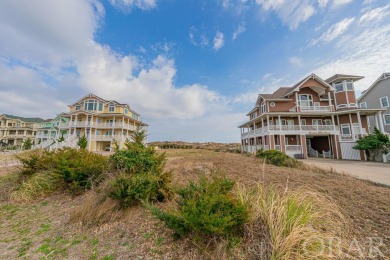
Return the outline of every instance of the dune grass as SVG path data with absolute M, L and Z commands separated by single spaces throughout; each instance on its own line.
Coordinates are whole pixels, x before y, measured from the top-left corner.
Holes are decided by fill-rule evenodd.
M 246 226 L 246 234 L 242 246 L 245 255 L 250 258 L 271 259 L 277 260 L 282 259 L 328 259 L 331 251 L 336 252 L 340 256 L 343 252 L 343 245 L 338 244 L 338 248 L 332 248 L 331 239 L 336 237 L 341 238 L 345 232 L 346 222 L 339 208 L 326 197 L 317 193 L 302 189 L 283 193 L 277 192 L 271 187 L 266 188 L 258 183 L 255 188 L 249 189 L 243 185 L 239 185 L 237 191 L 237 195 L 243 203 L 249 203 L 251 207 L 249 220 Z

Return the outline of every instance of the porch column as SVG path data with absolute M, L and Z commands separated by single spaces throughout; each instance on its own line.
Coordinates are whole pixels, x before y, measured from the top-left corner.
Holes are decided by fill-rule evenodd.
M 298 118 L 298 122 L 300 132 L 302 130 L 301 123 L 301 117 L 299 113 Z
M 269 132 L 269 121 L 270 123 L 269 119 L 269 115 L 267 115 L 267 128 Z
M 302 156 L 303 159 L 307 159 L 307 152 L 306 139 L 306 135 L 300 135 L 300 142 L 301 146 Z
M 300 110 L 301 112 L 299 103 L 298 99 L 298 95 L 296 91 L 295 94 L 295 98 L 296 108 L 297 112 L 300 112 Z
M 280 141 L 280 148 L 281 152 L 286 153 L 286 148 L 285 139 L 285 135 L 279 135 Z
M 355 136 L 354 129 L 352 121 L 351 113 L 349 113 L 350 127 L 352 135 L 352 140 L 355 140 Z
M 275 142 L 274 135 L 268 135 L 269 139 L 269 148 L 270 150 L 275 149 Z
M 328 99 L 329 109 L 332 113 L 332 105 L 330 91 L 328 91 Z
M 334 131 L 336 131 L 335 120 L 334 119 L 334 115 L 331 116 L 332 122 L 332 123 Z
M 379 129 L 378 115 L 376 112 L 374 116 L 375 118 L 375 127 Z
M 89 123 L 90 127 L 89 131 L 90 129 L 89 134 L 89 139 L 88 150 L 91 151 L 91 147 L 92 135 L 92 127 L 91 125 L 93 121 L 93 115 L 91 115 L 91 121 Z
M 281 117 L 282 116 L 278 115 L 278 120 L 279 130 L 283 130 L 281 128 Z
M 356 116 L 357 114 L 358 126 L 359 124 L 360 137 L 363 137 L 363 132 L 361 120 L 360 113 L 360 111 L 357 111 Z
M 380 111 L 378 112 L 379 122 L 379 128 L 381 129 L 379 129 L 383 134 L 384 132 L 384 128 L 383 121 L 382 112 Z

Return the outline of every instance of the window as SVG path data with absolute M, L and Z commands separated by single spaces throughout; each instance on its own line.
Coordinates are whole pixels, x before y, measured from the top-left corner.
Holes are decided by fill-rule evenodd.
M 332 120 L 330 119 L 326 119 L 324 120 L 325 124 L 326 125 L 332 125 Z
M 270 105 L 271 107 L 275 107 L 275 102 L 271 102 Z
M 340 82 L 335 84 L 336 92 L 340 92 L 344 90 L 343 85 L 343 84 L 344 83 Z
M 342 135 L 350 135 L 351 133 L 350 129 L 350 125 L 348 124 L 343 124 L 342 123 L 341 128 Z
M 287 123 L 286 119 L 281 119 L 281 125 L 287 125 Z M 279 125 L 279 119 L 276 119 L 276 123 L 275 121 L 276 125 Z
M 81 108 L 81 106 L 80 105 L 76 105 L 75 110 L 80 110 Z
M 322 125 L 322 120 L 320 119 L 313 119 L 312 121 L 313 125 Z
M 301 125 L 306 125 L 306 119 L 301 119 Z
M 304 94 L 300 94 L 299 97 L 299 105 L 303 107 L 312 107 L 313 105 L 313 100 L 312 95 Z
M 261 105 L 261 112 L 264 113 L 266 112 L 266 102 L 263 102 Z
M 99 103 L 99 111 L 103 111 L 103 103 Z
M 362 102 L 361 104 L 360 102 L 360 108 L 367 108 L 367 106 L 366 102 Z
M 390 114 L 385 114 L 384 117 L 384 121 L 385 125 L 390 125 Z
M 353 91 L 354 89 L 353 85 L 353 81 L 348 81 L 347 80 L 346 85 L 348 91 Z
M 109 108 L 109 112 L 115 112 L 115 106 L 114 105 L 110 105 Z
M 85 101 L 84 106 L 84 110 L 89 111 L 103 111 L 103 103 L 99 103 L 98 101 L 94 100 L 87 100 L 89 101 Z
M 129 109 L 125 108 L 124 113 L 127 114 L 128 114 L 128 110 Z
M 385 97 L 381 97 L 380 100 L 381 106 L 382 108 L 389 107 L 389 103 L 388 98 L 386 95 Z

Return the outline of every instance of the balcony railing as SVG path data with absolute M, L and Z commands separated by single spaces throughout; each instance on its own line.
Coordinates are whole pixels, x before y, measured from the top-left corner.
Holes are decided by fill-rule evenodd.
M 310 111 L 314 111 L 318 112 L 323 111 L 331 111 L 330 107 L 328 106 L 300 106 L 300 110 L 305 112 Z
M 83 121 L 70 121 L 70 122 L 63 124 L 62 124 L 59 126 L 63 128 L 72 127 L 89 127 L 94 126 L 92 127 L 107 128 L 123 128 L 129 130 L 135 130 L 136 128 L 137 127 L 131 124 L 127 124 L 123 122 L 103 122 Z

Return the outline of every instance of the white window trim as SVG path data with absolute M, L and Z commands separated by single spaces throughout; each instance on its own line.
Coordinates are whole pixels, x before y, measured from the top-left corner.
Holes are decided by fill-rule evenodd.
M 312 119 L 312 125 L 323 125 L 322 119 Z M 317 124 L 313 123 L 316 121 L 317 122 L 321 122 L 321 124 Z
M 314 106 L 314 102 L 313 97 L 311 94 L 298 94 L 298 100 L 299 106 L 304 107 L 312 107 Z M 301 102 L 308 102 L 309 104 L 309 105 L 307 106 L 302 106 Z M 307 100 L 303 100 L 302 101 L 301 96 L 307 96 Z M 310 102 L 312 104 L 310 105 Z
M 361 104 L 360 102 L 360 108 L 367 108 L 367 103 L 366 102 L 362 102 Z M 362 106 L 364 103 L 364 107 Z
M 338 107 L 336 108 L 347 108 L 347 104 L 340 104 L 336 106 Z
M 380 97 L 380 104 L 382 108 L 386 108 L 390 106 L 388 96 L 383 96 L 385 97 Z M 382 102 L 382 98 L 383 100 L 385 98 L 387 102 L 387 106 L 383 106 Z
M 111 112 L 115 112 L 115 105 L 109 105 L 108 111 Z M 111 108 L 113 108 L 113 111 L 111 111 Z
M 383 117 L 383 121 L 385 125 L 390 125 L 390 121 L 389 123 L 386 123 L 386 121 L 385 117 L 388 116 L 390 117 L 390 114 L 384 114 Z
M 302 124 L 300 125 L 306 125 L 306 119 L 301 119 L 300 123 Z M 304 122 L 304 123 L 303 124 L 303 122 Z
M 343 92 L 345 87 L 347 86 L 344 86 L 344 82 L 337 82 L 339 83 L 334 83 L 334 88 L 336 91 L 335 90 L 336 93 Z M 342 90 L 340 90 L 338 91 L 336 87 L 336 85 L 337 85 L 340 84 L 343 86 Z
M 340 127 L 340 131 L 342 136 L 346 134 L 343 133 L 343 127 L 344 129 L 346 125 L 347 126 L 349 130 L 349 135 L 351 135 L 352 134 L 350 124 L 341 124 Z
M 345 90 L 348 91 L 354 91 L 354 82 L 351 80 L 347 81 L 345 81 Z M 347 83 L 352 83 L 352 90 L 348 90 Z

